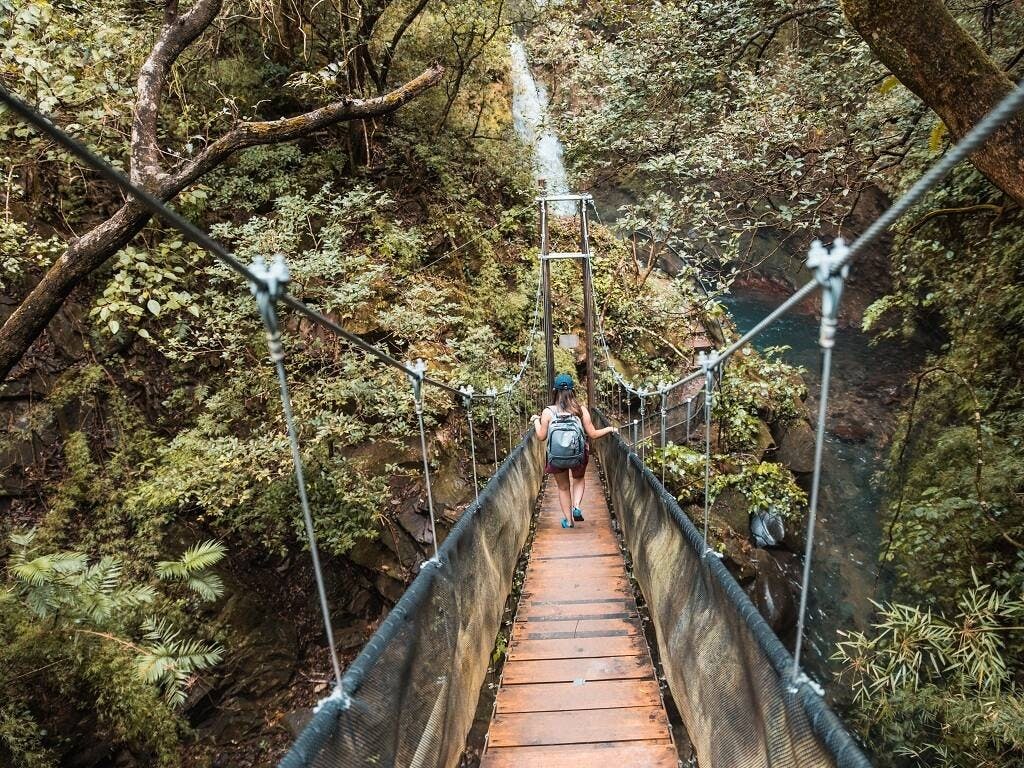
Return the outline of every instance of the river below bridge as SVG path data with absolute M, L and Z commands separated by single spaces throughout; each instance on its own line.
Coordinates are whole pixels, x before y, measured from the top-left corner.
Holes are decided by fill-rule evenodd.
M 827 682 L 834 673 L 828 662 L 841 630 L 867 628 L 873 607 L 871 601 L 885 596 L 875 582 L 884 532 L 879 519 L 883 499 L 881 479 L 897 403 L 907 377 L 916 362 L 907 346 L 894 343 L 871 344 L 868 336 L 855 327 L 840 327 L 833 355 L 833 375 L 819 517 L 817 521 L 807 631 L 807 668 L 817 678 Z M 783 359 L 804 369 L 809 391 L 807 406 L 816 414 L 819 379 L 818 318 L 808 311 L 790 313 L 760 335 L 755 343 L 757 347 L 788 346 Z M 724 301 L 739 332 L 745 332 L 787 296 L 779 288 L 737 287 Z

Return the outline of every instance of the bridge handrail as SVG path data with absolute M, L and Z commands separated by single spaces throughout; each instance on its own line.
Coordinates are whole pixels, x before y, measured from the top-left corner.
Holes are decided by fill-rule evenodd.
M 798 696 L 814 732 L 837 758 L 839 768 L 870 768 L 871 763 L 842 723 L 809 681 L 792 678 L 793 658 L 720 558 L 709 552 L 703 535 L 678 502 L 633 449 L 617 434 L 609 435 L 610 447 L 604 451 L 617 450 L 627 454 L 626 460 L 641 473 L 651 492 L 665 508 L 682 533 L 694 555 L 704 560 L 711 574 L 728 596 L 783 685 L 792 686 L 791 692 Z M 604 424 L 607 420 L 606 415 L 596 408 L 596 420 Z
M 533 430 L 529 429 L 515 448 L 507 456 L 482 489 L 478 498 L 465 509 L 439 548 L 434 559 L 424 562 L 420 571 L 356 658 L 347 668 L 335 693 L 323 700 L 288 752 L 279 763 L 279 768 L 303 768 L 314 764 L 313 758 L 324 748 L 340 715 L 352 706 L 352 701 L 406 623 L 426 607 L 435 580 L 450 569 L 453 555 L 471 527 L 478 522 L 481 511 L 491 506 L 513 469 L 525 461 L 524 454 L 531 450 L 537 451 L 540 444 L 533 440 Z M 512 565 L 518 555 L 518 547 Z M 493 635 L 487 640 L 493 643 Z

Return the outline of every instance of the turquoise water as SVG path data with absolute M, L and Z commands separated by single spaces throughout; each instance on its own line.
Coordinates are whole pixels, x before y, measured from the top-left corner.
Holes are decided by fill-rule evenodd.
M 864 629 L 870 621 L 872 607 L 870 600 L 879 598 L 876 586 L 877 563 L 883 532 L 878 519 L 883 496 L 879 487 L 896 397 L 915 361 L 903 346 L 892 344 L 872 346 L 865 334 L 854 328 L 839 328 L 833 356 L 833 378 L 819 513 L 816 528 L 807 625 L 805 666 L 820 682 L 828 682 L 836 673 L 828 661 L 841 630 Z M 792 348 L 783 355 L 786 362 L 804 367 L 809 390 L 808 406 L 816 416 L 820 380 L 817 318 L 805 312 L 787 315 L 755 340 L 759 348 L 784 345 Z M 724 300 L 740 332 L 746 331 L 786 297 L 783 293 L 741 290 Z M 840 440 L 836 430 L 848 438 Z

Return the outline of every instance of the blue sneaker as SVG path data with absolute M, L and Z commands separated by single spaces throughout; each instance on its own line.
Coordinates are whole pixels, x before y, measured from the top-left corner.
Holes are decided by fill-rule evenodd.
M 572 511 L 572 517 L 574 521 L 582 522 L 585 518 L 581 509 L 575 506 Z
M 570 521 L 563 517 L 561 521 L 561 526 L 563 529 L 567 529 L 573 527 L 573 525 Z

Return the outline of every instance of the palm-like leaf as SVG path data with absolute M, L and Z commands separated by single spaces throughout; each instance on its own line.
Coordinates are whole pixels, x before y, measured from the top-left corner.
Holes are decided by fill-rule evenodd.
M 180 582 L 204 600 L 214 600 L 223 593 L 223 584 L 220 577 L 207 571 L 223 559 L 226 549 L 220 542 L 209 540 L 191 546 L 176 560 L 159 562 L 156 567 L 156 573 L 161 580 Z
M 180 631 L 164 619 L 157 621 L 147 621 L 145 638 L 151 642 L 144 652 L 137 659 L 137 666 L 140 676 L 149 683 L 162 687 L 166 699 L 172 706 L 179 706 L 185 702 L 187 685 L 194 675 L 219 663 L 223 656 L 223 650 L 220 646 L 195 639 L 180 639 Z

